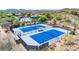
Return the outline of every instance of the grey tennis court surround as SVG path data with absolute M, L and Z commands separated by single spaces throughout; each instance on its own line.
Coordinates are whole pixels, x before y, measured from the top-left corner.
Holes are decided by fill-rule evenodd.
M 54 28 L 48 25 L 44 24 L 37 24 L 35 25 L 27 26 L 23 27 L 15 28 L 13 30 L 16 36 L 17 34 L 17 37 L 20 32 L 20 35 L 21 33 L 20 38 L 25 44 L 29 46 L 32 46 L 35 47 L 33 46 L 37 47 L 35 46 L 39 47 L 46 44 L 51 45 L 51 44 L 56 42 L 62 38 L 60 37 L 62 37 L 68 34 L 68 32 L 69 31 L 58 28 Z M 43 31 L 40 31 L 41 30 Z

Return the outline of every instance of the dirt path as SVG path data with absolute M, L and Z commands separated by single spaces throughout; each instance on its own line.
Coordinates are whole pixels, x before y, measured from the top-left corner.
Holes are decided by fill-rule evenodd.
M 4 40 L 2 41 L 9 39 L 12 45 L 12 50 L 10 51 L 26 51 L 26 50 L 20 42 L 20 44 L 16 44 L 15 39 L 14 41 L 15 37 L 14 35 L 10 30 L 9 33 L 6 33 L 2 27 L 0 25 L 0 40 Z
M 0 25 L 0 39 L 2 39 L 6 37 L 7 37 L 7 35 L 4 31 Z
M 15 35 L 10 31 L 8 34 L 9 38 L 10 36 L 10 40 L 12 43 L 13 47 L 12 51 L 26 51 L 26 50 L 20 42 L 20 44 L 16 44 L 15 40 L 13 39 L 16 39 Z

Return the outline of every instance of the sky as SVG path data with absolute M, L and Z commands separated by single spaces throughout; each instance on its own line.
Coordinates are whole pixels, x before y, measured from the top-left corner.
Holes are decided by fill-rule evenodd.
M 68 8 L 79 8 L 79 1 L 77 0 L 0 0 L 0 9 L 55 9 Z

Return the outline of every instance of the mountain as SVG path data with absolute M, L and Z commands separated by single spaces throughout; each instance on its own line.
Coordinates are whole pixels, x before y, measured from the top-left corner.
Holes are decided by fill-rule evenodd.
M 5 10 L 0 10 L 0 12 L 4 12 L 11 13 L 22 13 L 26 11 L 25 9 L 9 9 Z

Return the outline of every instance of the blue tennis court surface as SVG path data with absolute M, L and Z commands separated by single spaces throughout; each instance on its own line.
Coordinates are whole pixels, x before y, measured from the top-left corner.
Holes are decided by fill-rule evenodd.
M 40 25 L 29 26 L 31 27 L 25 27 L 20 29 L 21 31 L 26 32 L 39 29 L 40 28 L 45 28 L 45 26 L 38 24 Z
M 30 37 L 40 44 L 52 39 L 57 37 L 65 33 L 60 31 L 53 29 L 51 30 L 50 30 L 40 33 L 33 35 Z

